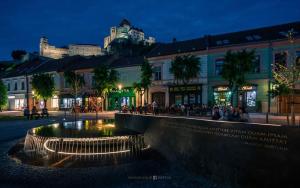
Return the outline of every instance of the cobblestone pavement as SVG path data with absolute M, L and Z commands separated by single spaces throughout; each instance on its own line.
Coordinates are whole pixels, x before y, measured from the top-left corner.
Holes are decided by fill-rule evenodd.
M 18 160 L 10 158 L 6 152 L 19 141 L 24 138 L 26 131 L 30 128 L 41 125 L 57 122 L 61 118 L 51 118 L 46 120 L 18 121 L 0 121 L 0 187 L 84 187 L 225 187 L 198 176 L 191 175 L 181 168 L 164 160 L 151 159 L 138 161 L 125 164 L 96 167 L 82 168 L 52 168 L 32 166 L 20 163 Z

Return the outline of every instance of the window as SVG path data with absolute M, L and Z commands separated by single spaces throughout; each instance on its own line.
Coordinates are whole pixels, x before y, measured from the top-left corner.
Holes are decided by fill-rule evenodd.
M 215 62 L 215 75 L 218 75 L 216 76 L 221 75 L 222 70 L 224 62 L 224 59 L 217 59 Z
M 15 92 L 17 89 L 18 91 L 17 83 L 18 82 L 15 82 L 14 87 Z
M 52 108 L 58 108 L 59 106 L 59 100 L 57 96 L 54 96 L 52 99 Z
M 255 57 L 255 58 L 253 62 L 253 66 L 252 73 L 259 73 L 260 71 L 260 56 L 258 55 L 256 56 Z
M 275 53 L 274 60 L 275 67 L 276 69 L 279 68 L 278 65 L 285 66 L 287 66 L 287 53 L 285 52 L 277 52 L 279 53 Z
M 7 83 L 7 91 L 10 91 L 10 83 Z
M 91 82 L 91 86 L 94 87 L 95 87 L 95 83 L 96 85 L 95 80 L 95 76 L 92 76 Z
M 70 88 L 70 84 L 65 80 L 67 79 L 64 79 L 64 84 L 65 88 Z
M 296 57 L 295 62 L 296 60 L 296 66 L 300 66 L 300 51 L 296 51 Z
M 154 67 L 153 71 L 154 73 L 154 80 L 161 80 L 162 79 L 161 76 L 161 67 Z
M 23 81 L 21 84 L 21 90 L 25 90 L 25 83 Z
M 180 95 L 175 95 L 175 105 L 180 105 L 182 102 L 182 96 Z

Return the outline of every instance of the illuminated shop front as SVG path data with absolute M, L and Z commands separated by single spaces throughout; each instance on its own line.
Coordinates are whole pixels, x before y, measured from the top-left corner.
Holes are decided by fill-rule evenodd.
M 67 94 L 63 95 L 61 95 L 60 98 L 61 99 L 60 102 L 60 108 L 72 108 L 74 105 L 74 99 L 73 95 Z M 80 106 L 82 105 L 82 99 L 81 97 L 77 97 L 76 100 L 76 104 Z
M 14 95 L 9 95 L 8 98 L 8 108 L 11 110 L 23 110 L 26 106 L 26 99 L 24 94 L 16 94 Z
M 169 95 L 170 93 L 169 101 L 170 99 L 169 104 L 171 105 L 176 104 L 174 105 L 179 105 L 183 104 L 187 105 L 194 104 L 202 104 L 202 86 L 200 85 L 190 85 L 186 86 L 180 85 L 182 86 L 169 86 Z
M 242 106 L 246 107 L 249 110 L 255 110 L 256 106 L 257 91 L 257 87 L 255 86 L 243 86 L 239 92 L 239 105 Z
M 231 101 L 232 92 L 228 89 L 230 88 L 226 86 L 218 86 L 220 87 L 216 87 L 215 86 L 213 95 L 214 97 L 214 103 L 215 105 L 224 106 L 230 106 L 232 104 Z
M 238 104 L 239 106 L 243 106 L 249 109 L 255 108 L 256 106 L 257 91 L 257 87 L 255 86 L 245 86 L 241 88 L 240 88 L 238 93 L 239 97 Z M 223 106 L 227 106 L 232 105 L 231 99 L 232 97 L 232 93 L 229 88 L 228 86 L 220 86 L 214 88 L 214 94 L 213 92 L 214 98 L 214 104 Z
M 136 99 L 135 92 L 133 88 L 125 88 L 121 89 L 115 90 L 109 93 L 108 98 L 108 110 L 113 110 L 120 109 L 120 107 L 125 106 L 125 105 L 129 107 L 133 106 L 136 107 Z

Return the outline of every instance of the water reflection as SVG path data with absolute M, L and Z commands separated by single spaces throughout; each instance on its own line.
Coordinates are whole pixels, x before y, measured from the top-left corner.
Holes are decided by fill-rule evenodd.
M 126 134 L 127 135 L 133 135 L 137 133 L 128 129 L 122 129 L 116 128 L 114 123 L 114 119 L 102 119 L 100 120 L 88 120 L 73 122 L 69 122 L 57 123 L 46 126 L 41 126 L 34 129 L 33 128 L 33 133 L 39 136 L 48 137 L 64 137 L 68 138 L 85 137 L 97 137 L 114 136 L 118 136 Z

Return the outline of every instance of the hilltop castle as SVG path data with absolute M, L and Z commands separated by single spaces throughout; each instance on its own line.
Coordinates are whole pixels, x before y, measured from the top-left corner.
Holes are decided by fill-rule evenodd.
M 48 39 L 46 37 L 42 37 L 40 40 L 40 55 L 46 57 L 57 59 L 67 56 L 71 56 L 78 55 L 85 56 L 102 55 L 101 47 L 96 45 L 88 44 L 71 44 L 67 46 L 69 47 L 57 47 L 53 46 L 48 43 Z
M 107 52 L 109 52 L 110 43 L 115 40 L 122 41 L 123 39 L 130 40 L 134 43 L 152 44 L 155 43 L 155 38 L 151 37 L 145 40 L 145 36 L 143 30 L 138 28 L 133 27 L 127 19 L 123 19 L 118 27 L 115 26 L 110 28 L 110 35 L 104 38 L 104 49 L 97 45 L 89 44 L 71 44 L 67 46 L 63 47 L 57 47 L 48 43 L 48 39 L 45 37 L 40 38 L 40 55 L 46 57 L 57 59 L 64 58 L 62 57 L 69 56 L 79 55 L 82 56 L 92 56 L 103 55 Z
M 110 35 L 104 38 L 104 48 L 107 49 L 112 41 L 116 40 L 117 39 L 121 40 L 124 39 L 128 39 L 135 43 L 143 42 L 145 44 L 151 44 L 155 43 L 155 39 L 154 37 L 150 37 L 147 39 L 145 39 L 145 35 L 142 29 L 137 28 L 133 27 L 127 19 L 123 19 L 119 25 L 119 27 L 117 27 L 115 26 L 110 28 Z

